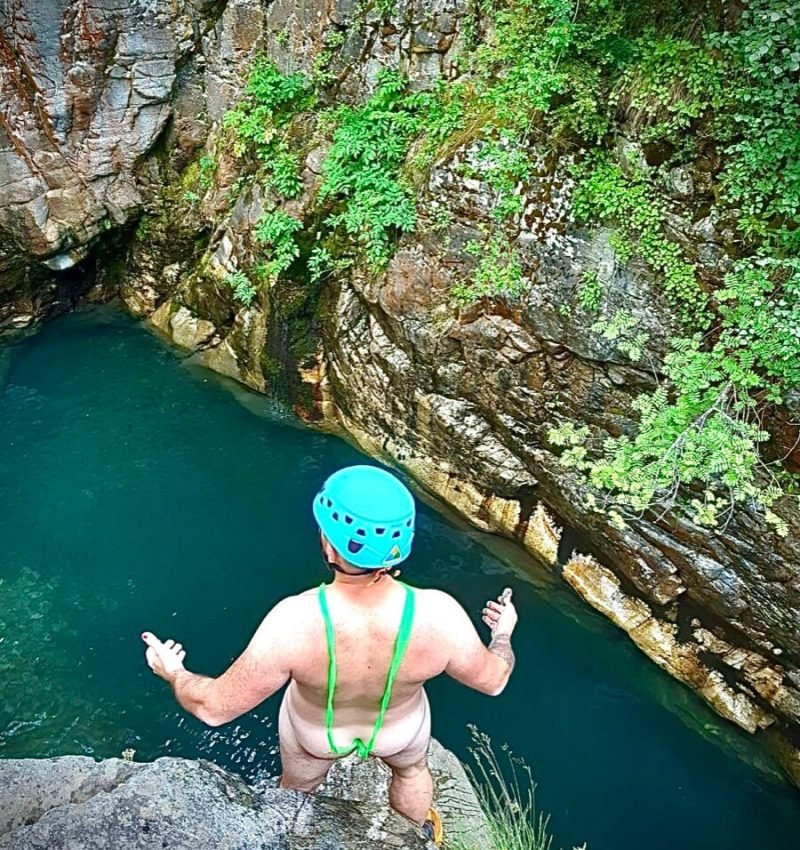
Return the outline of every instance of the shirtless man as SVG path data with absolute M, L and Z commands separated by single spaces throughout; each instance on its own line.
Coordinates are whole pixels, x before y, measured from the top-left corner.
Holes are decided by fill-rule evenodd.
M 441 673 L 492 697 L 503 692 L 515 662 L 510 640 L 518 618 L 508 590 L 485 606 L 481 617 L 491 631 L 491 643 L 485 647 L 465 610 L 448 594 L 436 589 L 412 589 L 397 580 L 397 566 L 409 556 L 414 530 L 415 509 L 412 494 L 394 475 L 375 467 L 355 465 L 332 474 L 314 500 L 314 514 L 320 528 L 323 556 L 333 573 L 333 583 L 282 600 L 268 613 L 242 655 L 217 679 L 186 671 L 183 645 L 145 632 L 146 658 L 153 672 L 170 683 L 181 706 L 211 727 L 227 723 L 254 708 L 288 683 L 278 718 L 283 787 L 312 793 L 324 780 L 333 760 L 355 750 L 363 758 L 376 755 L 392 769 L 389 804 L 433 835 L 436 816 L 431 809 L 433 782 L 426 763 L 430 732 L 430 710 L 423 684 Z

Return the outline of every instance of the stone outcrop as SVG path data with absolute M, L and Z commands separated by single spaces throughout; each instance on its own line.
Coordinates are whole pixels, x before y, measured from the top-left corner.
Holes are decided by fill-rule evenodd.
M 563 576 L 581 597 L 625 631 L 642 651 L 673 676 L 691 687 L 719 714 L 751 733 L 770 728 L 775 722 L 775 715 L 765 706 L 796 723 L 800 721 L 800 694 L 783 669 L 761 654 L 732 645 L 713 632 L 703 628 L 699 619 L 691 618 L 690 630 L 680 629 L 677 624 L 657 615 L 642 599 L 626 595 L 616 575 L 589 556 L 573 554 L 564 567 Z M 768 743 L 787 773 L 800 786 L 800 752 L 773 729 L 768 736 Z
M 373 90 L 379 68 L 391 67 L 408 74 L 415 90 L 456 74 L 468 7 L 462 0 L 399 0 L 390 12 L 342 0 L 326 4 L 297 0 L 122 4 L 107 21 L 126 32 L 124 51 L 99 52 L 95 67 L 116 68 L 114 56 L 125 55 L 119 85 L 131 93 L 128 122 L 143 111 L 151 118 L 134 134 L 114 176 L 106 171 L 107 147 L 87 144 L 92 123 L 58 130 L 77 151 L 74 170 L 53 168 L 68 192 L 75 173 L 86 180 L 81 202 L 63 227 L 58 197 L 32 178 L 10 147 L 0 181 L 28 188 L 1 223 L 31 255 L 45 259 L 83 252 L 108 221 L 115 226 L 143 208 L 117 288 L 126 305 L 203 363 L 252 387 L 287 398 L 303 418 L 346 431 L 371 453 L 402 468 L 478 526 L 516 540 L 549 567 L 562 570 L 561 527 L 575 530 L 594 559 L 573 559 L 563 574 L 582 596 L 617 622 L 655 661 L 695 688 L 724 715 L 762 737 L 780 740 L 785 764 L 797 763 L 800 719 L 800 513 L 788 511 L 789 535 L 779 539 L 754 515 L 740 509 L 723 531 L 708 531 L 681 514 L 619 526 L 587 507 L 582 483 L 561 465 L 547 432 L 561 421 L 589 425 L 598 435 L 634 432 L 633 398 L 654 387 L 672 329 L 672 315 L 651 272 L 636 262 L 622 263 L 608 231 L 575 224 L 567 162 L 530 150 L 538 169 L 515 189 L 523 204 L 506 231 L 521 257 L 529 292 L 519 302 L 489 301 L 459 310 L 449 297 L 452 286 L 473 273 L 477 259 L 464 249 L 488 228 L 496 194 L 481 174 L 480 141 L 457 143 L 418 183 L 418 229 L 403 240 L 384 274 L 372 274 L 361 263 L 319 286 L 300 273 L 288 274 L 263 290 L 247 308 L 235 301 L 226 277 L 258 260 L 252 230 L 262 213 L 277 208 L 313 223 L 328 138 L 299 121 L 293 138 L 304 182 L 299 198 L 281 202 L 232 151 L 221 121 L 242 92 L 250 60 L 262 49 L 285 71 L 314 71 L 325 58 L 328 103 L 359 102 Z M 669 235 L 682 245 L 703 280 L 718 281 L 731 261 L 733 233 L 714 213 L 710 174 L 698 167 L 671 171 L 667 193 Z M 590 330 L 596 318 L 581 306 L 578 291 L 588 272 L 604 283 L 603 317 L 624 308 L 648 337 L 646 356 L 635 362 L 612 341 Z M 159 81 L 137 89 L 137 34 L 145 26 L 165 29 L 157 38 Z M 23 150 L 40 141 L 42 119 L 18 91 L 9 103 L 27 116 L 14 135 Z M 617 156 L 623 167 L 649 168 L 646 154 L 634 141 L 620 137 Z M 776 432 L 792 463 L 797 400 L 791 401 Z M 18 34 L 13 61 L 35 67 Z M 201 152 L 214 161 L 213 177 L 198 172 Z M 17 34 L 27 32 L 20 12 L 13 19 Z M 109 101 L 99 94 L 92 116 Z M 46 291 L 29 277 L 28 292 Z M 55 211 L 38 214 L 53 197 Z M 58 14 L 78 6 L 61 1 Z
M 125 224 L 142 206 L 150 190 L 144 161 L 173 118 L 172 138 L 186 151 L 194 151 L 204 134 L 194 114 L 189 76 L 199 42 L 221 5 L 217 0 L 132 0 L 54 0 L 44 3 L 9 0 L 0 5 L 0 208 L 0 291 L 6 300 L 33 295 L 39 286 L 25 287 L 25 278 L 34 275 L 34 282 L 53 279 L 45 270 L 60 272 L 79 263 L 100 234 Z M 34 298 L 32 306 L 41 312 L 47 304 Z
M 376 847 L 408 850 L 432 848 L 414 824 L 390 810 L 386 803 L 387 772 L 377 760 L 361 763 L 353 758 L 335 764 L 327 783 L 315 796 L 277 789 L 272 781 L 258 791 L 211 762 L 162 757 L 153 763 L 135 763 L 114 758 L 99 763 L 87 757 L 63 757 L 43 760 L 0 760 L 0 849 L 5 850 L 119 850 L 146 850 L 168 847 L 174 850 L 257 848 L 273 850 L 302 850 L 309 847 L 342 850 L 371 850 Z M 490 846 L 486 822 L 462 766 L 454 756 L 433 741 L 430 761 L 437 783 L 437 804 L 451 839 L 472 850 L 487 850 Z

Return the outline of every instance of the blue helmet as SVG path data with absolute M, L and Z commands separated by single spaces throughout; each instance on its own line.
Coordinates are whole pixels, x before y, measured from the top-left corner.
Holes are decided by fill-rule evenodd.
M 382 569 L 398 565 L 409 556 L 414 533 L 415 505 L 411 492 L 395 475 L 377 467 L 358 465 L 340 469 L 328 478 L 313 501 L 313 513 L 319 527 L 336 551 L 350 564 L 365 569 Z

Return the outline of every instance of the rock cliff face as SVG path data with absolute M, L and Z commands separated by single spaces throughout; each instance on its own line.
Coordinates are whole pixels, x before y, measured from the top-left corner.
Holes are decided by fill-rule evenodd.
M 326 785 L 314 796 L 269 787 L 257 790 L 213 764 L 166 757 L 151 763 L 135 763 L 114 759 L 98 762 L 86 757 L 65 757 L 43 760 L 0 760 L 0 847 L 4 850 L 90 850 L 170 848 L 177 850 L 211 847 L 227 850 L 258 847 L 273 850 L 298 850 L 309 847 L 354 850 L 373 848 L 432 848 L 415 825 L 388 809 L 386 802 L 387 772 L 374 759 L 367 763 L 337 762 Z M 430 760 L 439 785 L 438 802 L 446 827 L 454 840 L 465 840 L 463 846 L 482 850 L 489 847 L 487 828 L 472 789 L 457 759 L 434 742 Z
M 53 300 L 42 296 L 43 284 L 57 281 L 47 270 L 62 271 L 81 261 L 100 234 L 124 224 L 133 213 L 138 213 L 149 190 L 147 176 L 140 167 L 175 115 L 173 135 L 189 153 L 203 140 L 197 117 L 179 115 L 187 91 L 180 84 L 192 67 L 200 40 L 221 5 L 215 0 L 132 0 L 4 0 L 0 5 L 0 222 L 0 291 L 4 301 L 16 304 L 16 320 L 42 310 Z
M 348 431 L 370 452 L 401 467 L 480 527 L 512 537 L 563 575 L 582 596 L 624 628 L 644 651 L 740 726 L 774 741 L 787 768 L 800 778 L 800 762 L 791 741 L 800 742 L 800 515 L 792 515 L 788 537 L 780 539 L 742 510 L 723 532 L 710 532 L 681 517 L 631 523 L 621 530 L 585 507 L 580 482 L 562 467 L 546 433 L 555 420 L 586 423 L 615 436 L 632 426 L 631 399 L 652 386 L 671 327 L 671 314 L 646 268 L 619 260 L 606 230 L 577 228 L 571 213 L 571 186 L 564 163 L 531 150 L 540 162 L 538 175 L 515 188 L 524 204 L 507 229 L 520 251 L 529 292 L 519 305 L 488 301 L 463 311 L 453 306 L 449 289 L 473 270 L 477 259 L 463 249 L 489 221 L 495 190 L 480 176 L 480 145 L 467 140 L 418 179 L 419 226 L 403 240 L 384 274 L 375 275 L 359 264 L 316 285 L 295 265 L 246 308 L 235 301 L 225 278 L 258 258 L 252 230 L 263 212 L 277 208 L 311 223 L 317 218 L 321 163 L 331 140 L 299 119 L 293 137 L 303 184 L 299 197 L 283 202 L 234 156 L 221 119 L 240 97 L 252 57 L 264 50 L 283 71 L 326 69 L 328 103 L 360 102 L 373 91 L 379 68 L 390 67 L 408 74 L 413 88 L 424 89 L 456 73 L 454 59 L 474 10 L 461 0 L 401 0 L 390 11 L 340 0 L 231 1 L 226 4 L 120 4 L 96 0 L 119 39 L 90 54 L 95 72 L 81 101 L 71 77 L 72 64 L 53 48 L 47 56 L 27 28 L 35 3 L 13 3 L 4 11 L 16 34 L 8 61 L 21 79 L 53 78 L 56 92 L 43 99 L 17 84 L 3 126 L 9 141 L 0 181 L 13 187 L 17 200 L 0 209 L 0 227 L 13 239 L 14 281 L 44 258 L 57 268 L 87 249 L 108 222 L 118 226 L 143 209 L 118 285 L 124 302 L 204 363 L 259 390 L 283 395 L 307 419 Z M 709 211 L 709 176 L 700 168 L 673 173 L 668 227 L 706 278 L 718 278 L 728 259 L 731 234 Z M 577 290 L 587 270 L 604 280 L 607 311 L 625 307 L 649 334 L 647 366 L 635 365 L 608 341 L 588 331 L 593 319 L 578 305 Z M 76 38 L 77 3 L 38 13 L 65 33 L 60 50 Z M 559 551 L 562 524 L 579 531 L 595 559 Z M 39 149 L 72 164 L 48 169 L 62 181 L 51 187 L 35 169 Z M 618 161 L 648 167 L 641 148 L 622 138 Z M 214 162 L 213 175 L 188 162 L 202 152 Z M 23 311 L 6 293 L 9 321 Z M 62 204 L 64 193 L 80 202 Z

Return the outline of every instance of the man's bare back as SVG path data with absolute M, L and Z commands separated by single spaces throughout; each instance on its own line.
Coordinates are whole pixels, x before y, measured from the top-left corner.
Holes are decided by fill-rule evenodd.
M 462 682 L 486 693 L 499 693 L 506 682 L 508 667 L 498 656 L 487 652 L 465 612 L 454 599 L 442 591 L 417 589 L 415 615 L 411 638 L 395 682 L 390 703 L 373 751 L 378 756 L 396 755 L 412 743 L 428 709 L 422 688 L 424 683 L 446 671 Z M 346 746 L 356 738 L 366 741 L 370 738 L 385 683 L 405 600 L 405 589 L 389 577 L 370 587 L 335 582 L 326 592 L 335 632 L 338 667 L 334 737 L 339 746 Z M 325 730 L 328 656 L 323 622 L 315 589 L 288 600 L 287 615 L 295 624 L 297 642 L 286 648 L 292 680 L 286 698 L 289 715 L 300 743 L 308 752 L 321 758 L 331 757 Z
M 206 724 L 218 727 L 251 710 L 288 683 L 279 718 L 283 786 L 311 792 L 323 781 L 333 759 L 352 748 L 354 742 L 371 740 L 406 601 L 406 587 L 388 571 L 357 569 L 340 555 L 323 533 L 321 539 L 325 559 L 334 571 L 334 581 L 325 590 L 336 660 L 335 712 L 330 731 L 335 748 L 332 752 L 326 720 L 330 657 L 325 622 L 316 588 L 282 600 L 268 613 L 243 653 L 219 678 L 207 678 L 187 671 L 183 663 L 186 654 L 181 644 L 144 632 L 147 661 L 155 673 L 171 683 L 179 703 Z M 509 589 L 486 605 L 481 616 L 493 635 L 488 647 L 484 645 L 465 610 L 453 597 L 437 589 L 415 589 L 413 622 L 384 717 L 370 752 L 391 767 L 390 805 L 422 825 L 431 804 L 432 784 L 426 761 L 430 732 L 430 712 L 423 684 L 443 673 L 485 694 L 496 695 L 503 691 L 515 663 L 509 640 L 518 620 Z

